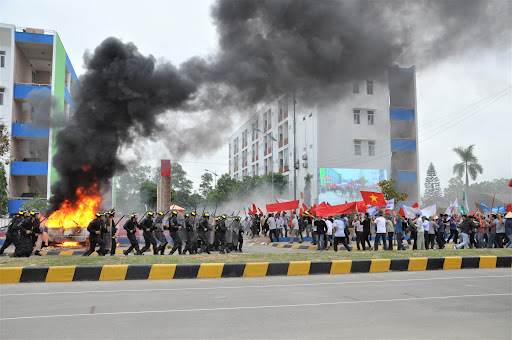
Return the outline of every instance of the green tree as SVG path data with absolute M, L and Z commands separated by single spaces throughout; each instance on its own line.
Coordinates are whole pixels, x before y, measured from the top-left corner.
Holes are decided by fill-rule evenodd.
M 48 207 L 48 205 L 47 201 L 39 196 L 35 196 L 32 200 L 28 200 L 24 202 L 21 206 L 21 208 L 27 211 L 29 211 L 35 209 L 41 212 L 45 212 Z
M 434 166 L 432 162 L 429 165 L 427 172 L 427 175 L 425 179 L 425 191 L 423 199 L 423 204 L 428 206 L 435 203 L 439 204 L 442 197 L 442 193 L 438 176 Z
M 9 164 L 9 158 L 4 156 L 9 154 L 8 153 L 10 148 L 10 135 L 9 135 L 7 127 L 3 121 L 0 121 L 0 158 L 4 160 L 5 164 Z
M 478 163 L 478 159 L 473 153 L 474 144 L 467 147 L 468 148 L 458 147 L 454 148 L 453 150 L 462 161 L 453 165 L 453 174 L 455 174 L 460 178 L 465 174 L 465 190 L 468 194 L 469 184 L 469 176 L 474 182 L 478 175 L 483 173 L 483 167 Z
M 140 212 L 145 209 L 144 205 L 140 199 L 141 197 L 139 193 L 142 183 L 146 181 L 151 181 L 154 176 L 154 169 L 149 166 L 137 166 L 139 167 L 130 168 L 119 176 L 117 183 L 117 209 L 127 213 L 136 212 Z
M 0 214 L 3 215 L 7 213 L 8 203 L 8 196 L 7 181 L 5 168 L 3 164 L 0 164 Z
M 201 213 L 197 211 L 201 205 L 202 206 L 205 202 L 205 201 L 201 195 L 196 192 L 193 193 L 193 194 L 189 196 L 188 203 L 188 208 L 191 210 L 195 211 L 197 213 Z
M 141 200 L 143 204 L 147 205 L 148 209 L 156 209 L 157 205 L 157 184 L 154 182 L 149 180 L 145 180 L 147 181 L 142 182 L 140 186 L 139 192 Z
M 397 191 L 396 186 L 395 188 L 396 182 L 393 178 L 389 180 L 384 180 L 378 183 L 378 184 L 381 188 L 386 200 L 389 200 L 394 199 L 395 201 L 395 206 L 400 202 L 404 201 L 407 199 L 408 195 L 409 194 Z
M 175 162 L 171 164 L 171 188 L 175 191 L 176 197 L 172 202 L 172 204 L 176 204 L 184 207 L 184 208 L 188 205 L 188 201 L 191 194 L 192 194 L 193 182 L 186 177 L 187 173 L 180 164 Z
M 308 208 L 311 206 L 312 192 L 311 183 L 312 177 L 310 173 L 307 173 L 304 179 L 305 179 L 304 196 L 304 203 Z
M 213 190 L 212 184 L 213 180 L 213 176 L 210 172 L 205 172 L 201 177 L 200 189 L 199 190 L 204 199 L 205 198 L 209 195 L 208 194 Z

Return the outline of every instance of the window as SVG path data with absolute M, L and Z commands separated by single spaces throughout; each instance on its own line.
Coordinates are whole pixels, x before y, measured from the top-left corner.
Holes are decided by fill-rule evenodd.
M 367 79 L 367 94 L 372 95 L 373 95 L 373 81 L 368 81 Z
M 359 84 L 358 82 L 354 82 L 353 85 L 353 93 L 359 93 Z
M 371 156 L 375 156 L 375 141 L 370 141 L 368 142 L 369 148 L 369 155 Z
M 360 110 L 355 110 L 354 108 L 353 112 L 354 120 L 354 124 L 360 124 Z
M 374 111 L 368 111 L 368 125 L 374 125 Z
M 0 51 L 0 67 L 3 68 L 5 67 L 5 51 Z
M 354 141 L 355 151 L 355 155 L 361 155 L 361 142 L 360 140 L 356 140 Z
M 3 105 L 4 93 L 4 89 L 2 88 L 0 88 L 0 105 Z

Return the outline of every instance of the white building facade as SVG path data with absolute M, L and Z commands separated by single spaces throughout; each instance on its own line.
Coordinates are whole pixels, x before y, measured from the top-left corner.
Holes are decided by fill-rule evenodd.
M 231 177 L 239 180 L 246 176 L 266 175 L 273 171 L 282 173 L 289 181 L 288 199 L 299 199 L 304 191 L 306 174 L 310 174 L 312 178 L 312 204 L 325 201 L 335 205 L 360 199 L 359 190 L 380 190 L 376 184 L 381 180 L 395 178 L 398 190 L 409 193 L 408 202 L 417 202 L 419 194 L 417 127 L 415 69 L 395 67 L 378 79 L 354 81 L 338 99 L 331 99 L 329 103 L 317 103 L 314 107 L 303 105 L 299 97 L 293 99 L 293 95 L 284 95 L 276 101 L 266 104 L 233 134 L 229 141 L 229 172 Z M 275 137 L 278 141 L 274 143 L 268 135 Z

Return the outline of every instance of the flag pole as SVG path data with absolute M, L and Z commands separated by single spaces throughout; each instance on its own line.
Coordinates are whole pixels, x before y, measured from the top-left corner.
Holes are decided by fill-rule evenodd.
M 494 192 L 494 194 L 491 208 L 490 213 L 491 214 L 492 214 L 494 205 L 496 192 Z

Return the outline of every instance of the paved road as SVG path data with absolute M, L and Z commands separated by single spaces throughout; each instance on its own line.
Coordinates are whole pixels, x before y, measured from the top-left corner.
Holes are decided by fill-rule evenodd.
M 86 282 L 1 285 L 0 290 L 0 338 L 5 339 L 23 338 L 48 339 L 90 338 L 101 339 L 119 338 L 128 339 L 167 338 L 396 338 L 487 338 L 504 339 L 512 337 L 512 273 L 510 269 L 468 270 L 421 272 L 399 272 L 321 276 L 243 278 L 202 280 L 150 281 Z

